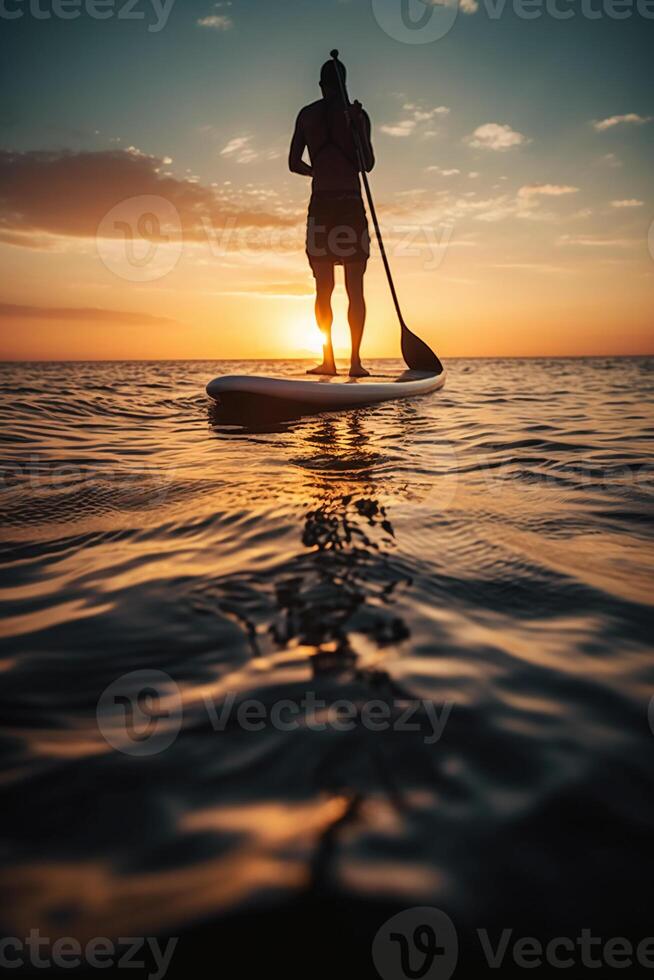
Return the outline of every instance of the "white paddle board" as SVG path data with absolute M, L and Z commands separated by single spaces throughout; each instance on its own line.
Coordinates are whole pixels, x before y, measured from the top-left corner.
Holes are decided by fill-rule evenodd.
M 397 374 L 380 375 L 353 379 L 346 375 L 332 376 L 309 375 L 277 377 L 258 375 L 231 375 L 218 377 L 208 384 L 206 390 L 211 398 L 226 405 L 237 401 L 243 404 L 250 400 L 274 399 L 280 402 L 303 405 L 325 410 L 364 405 L 427 394 L 442 388 L 445 382 L 446 371 L 436 374 L 408 370 Z

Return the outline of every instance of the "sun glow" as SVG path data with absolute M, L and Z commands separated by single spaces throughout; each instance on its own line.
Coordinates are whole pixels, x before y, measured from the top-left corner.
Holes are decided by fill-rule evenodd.
M 326 338 L 315 322 L 309 317 L 304 315 L 290 324 L 289 330 L 290 338 L 290 342 L 296 353 L 305 355 L 318 356 L 322 355 L 324 343 Z

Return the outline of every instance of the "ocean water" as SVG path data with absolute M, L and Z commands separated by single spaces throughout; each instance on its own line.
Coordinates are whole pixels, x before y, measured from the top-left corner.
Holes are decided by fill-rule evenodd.
M 576 937 L 585 926 L 604 936 L 650 936 L 654 734 L 652 730 L 652 462 L 654 359 L 451 360 L 445 390 L 428 397 L 305 418 L 229 420 L 204 395 L 204 384 L 219 373 L 297 372 L 298 362 L 166 362 L 1 364 L 2 433 L 0 568 L 1 646 L 0 810 L 5 828 L 0 857 L 3 934 L 23 937 L 34 927 L 51 936 L 181 936 L 189 950 L 228 949 L 246 958 L 282 955 L 291 974 L 308 948 L 322 964 L 347 940 L 353 976 L 377 976 L 369 953 L 374 935 L 393 911 L 431 905 L 448 914 L 459 936 L 459 956 L 473 962 L 477 929 L 513 929 L 515 935 Z M 370 362 L 381 373 L 400 364 Z

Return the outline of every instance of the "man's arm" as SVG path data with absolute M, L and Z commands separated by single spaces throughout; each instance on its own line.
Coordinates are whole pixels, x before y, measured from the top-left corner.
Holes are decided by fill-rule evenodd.
M 293 136 L 291 142 L 289 154 L 289 168 L 291 172 L 304 176 L 313 177 L 313 168 L 304 162 L 303 155 L 306 145 L 306 141 L 303 134 L 300 114 L 297 119 Z

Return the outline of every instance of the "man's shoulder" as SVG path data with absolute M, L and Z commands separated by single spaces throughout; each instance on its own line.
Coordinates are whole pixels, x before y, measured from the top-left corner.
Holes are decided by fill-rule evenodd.
M 319 99 L 303 107 L 298 114 L 298 119 L 303 119 L 313 117 L 320 110 L 323 104 L 323 100 Z

